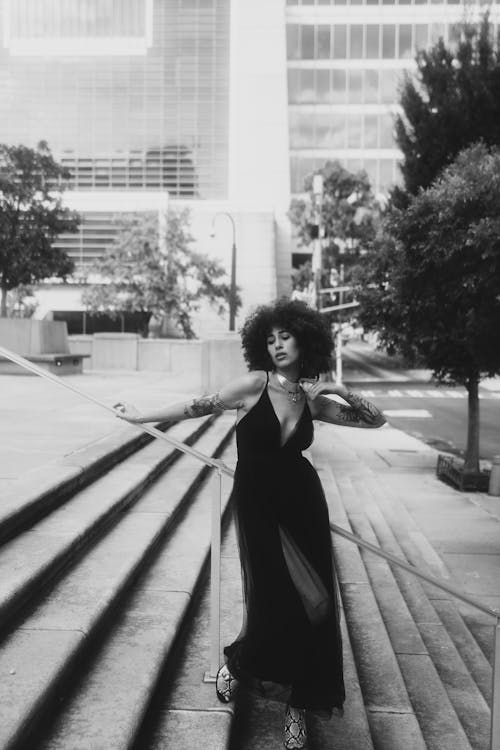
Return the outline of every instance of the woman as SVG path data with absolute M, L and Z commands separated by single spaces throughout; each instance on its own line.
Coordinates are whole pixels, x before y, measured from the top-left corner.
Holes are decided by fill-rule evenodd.
M 329 372 L 333 341 L 321 315 L 301 302 L 283 299 L 272 305 L 260 306 L 246 321 L 242 330 L 242 346 L 250 372 L 222 388 L 217 394 L 172 406 L 149 415 L 141 415 L 131 407 L 118 403 L 118 416 L 133 422 L 159 421 L 202 416 L 226 409 L 237 409 L 237 438 L 238 458 L 232 494 L 242 570 L 245 614 L 242 630 L 234 642 L 223 649 L 227 660 L 217 674 L 216 689 L 220 701 L 230 701 L 239 682 L 267 697 L 286 702 L 284 744 L 287 749 L 306 747 L 305 709 L 325 718 L 342 711 L 344 696 L 340 623 L 327 504 L 317 473 L 301 452 L 313 442 L 313 419 L 340 425 L 369 428 L 380 427 L 387 421 L 374 405 L 340 385 L 318 380 L 319 373 Z M 329 394 L 340 396 L 347 404 L 326 398 Z

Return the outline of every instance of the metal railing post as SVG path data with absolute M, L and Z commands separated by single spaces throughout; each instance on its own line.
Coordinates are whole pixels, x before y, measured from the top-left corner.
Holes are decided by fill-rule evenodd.
M 210 670 L 204 674 L 204 682 L 215 682 L 220 663 L 220 571 L 221 549 L 221 517 L 222 495 L 222 471 L 217 469 L 218 480 L 212 494 L 211 531 L 211 592 L 210 597 L 211 601 L 210 608 Z
M 497 618 L 494 630 L 493 670 L 492 677 L 491 719 L 491 729 L 490 750 L 500 750 L 500 618 Z

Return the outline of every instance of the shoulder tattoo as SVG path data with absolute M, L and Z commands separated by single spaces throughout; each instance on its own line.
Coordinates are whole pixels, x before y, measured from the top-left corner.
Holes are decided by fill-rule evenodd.
M 221 399 L 219 393 L 216 394 L 195 399 L 185 405 L 184 410 L 185 417 L 200 417 L 220 412 L 228 408 Z

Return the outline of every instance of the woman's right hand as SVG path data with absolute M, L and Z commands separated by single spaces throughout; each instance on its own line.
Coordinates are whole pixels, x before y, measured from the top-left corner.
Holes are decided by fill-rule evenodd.
M 123 402 L 119 402 L 113 406 L 116 412 L 115 416 L 126 421 L 133 423 L 140 423 L 142 415 L 133 405 Z

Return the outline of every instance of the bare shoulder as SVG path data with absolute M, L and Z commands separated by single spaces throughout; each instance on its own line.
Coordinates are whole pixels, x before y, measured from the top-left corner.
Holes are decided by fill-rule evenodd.
M 247 386 L 250 392 L 256 393 L 261 391 L 264 385 L 267 381 L 267 375 L 266 371 L 262 370 L 256 370 L 250 372 L 243 376 L 242 380 L 245 380 Z
M 245 410 L 249 409 L 260 395 L 263 389 L 267 379 L 266 371 L 256 370 L 248 373 L 232 381 L 224 386 L 219 393 L 221 400 L 231 408 L 241 408 Z

